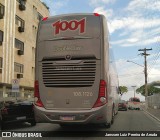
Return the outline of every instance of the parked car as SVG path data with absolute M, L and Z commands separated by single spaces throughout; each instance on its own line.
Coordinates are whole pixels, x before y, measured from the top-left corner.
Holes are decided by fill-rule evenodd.
M 127 106 L 126 101 L 122 100 L 119 102 L 118 109 L 119 110 L 123 110 L 127 111 Z
M 32 101 L 16 100 L 3 100 L 5 101 L 0 101 L 0 126 L 2 131 L 6 125 L 10 123 L 17 123 L 24 122 L 28 122 L 33 126 L 37 125 L 36 124 L 34 116 L 33 105 Z

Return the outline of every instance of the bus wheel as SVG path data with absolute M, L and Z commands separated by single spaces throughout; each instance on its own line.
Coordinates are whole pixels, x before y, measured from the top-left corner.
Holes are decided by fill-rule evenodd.
M 114 107 L 112 110 L 112 117 L 111 124 L 115 123 L 114 122 L 114 114 L 115 116 Z
M 107 123 L 107 122 L 102 125 L 106 128 L 110 128 L 111 127 L 111 123 Z
M 34 121 L 32 121 L 30 122 L 31 126 L 36 126 L 36 122 Z
M 60 127 L 65 128 L 69 125 L 65 124 L 60 124 L 59 123 Z
M 0 126 L 0 130 L 4 130 L 4 126 L 5 126 L 3 122 L 1 122 Z

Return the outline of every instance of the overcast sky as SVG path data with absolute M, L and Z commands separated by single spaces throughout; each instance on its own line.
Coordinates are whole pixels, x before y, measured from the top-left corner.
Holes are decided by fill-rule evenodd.
M 147 52 L 150 54 L 147 58 L 148 66 L 148 81 L 149 83 L 156 80 L 160 80 L 160 0 L 42 0 L 49 6 L 50 10 L 50 14 L 51 16 L 68 13 L 92 13 L 97 12 L 105 15 L 106 16 L 110 34 L 110 44 L 114 51 L 114 55 L 118 73 L 119 77 L 119 81 L 121 86 L 128 86 L 129 92 L 121 98 L 127 100 L 132 96 L 134 92 L 132 86 L 138 87 L 144 84 L 144 67 L 143 69 L 144 61 L 144 57 L 139 53 L 143 53 L 138 51 L 140 49 L 148 48 L 148 49 L 152 48 L 153 50 Z M 136 65 L 136 64 L 126 61 L 130 60 L 143 66 Z M 145 98 L 139 95 L 135 95 L 138 96 L 143 100 Z

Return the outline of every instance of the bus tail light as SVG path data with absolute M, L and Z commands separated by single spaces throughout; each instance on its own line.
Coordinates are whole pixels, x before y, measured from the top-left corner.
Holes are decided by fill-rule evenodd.
M 40 98 L 39 91 L 39 85 L 38 81 L 35 81 L 34 90 L 34 91 L 35 105 L 40 107 L 44 107 L 42 102 Z
M 44 21 L 45 21 L 49 18 L 47 17 L 45 17 L 41 20 Z
M 94 13 L 94 16 L 100 16 L 100 14 L 98 13 Z
M 93 107 L 93 108 L 102 106 L 107 103 L 107 95 L 106 91 L 107 91 L 106 87 L 106 83 L 105 80 L 100 80 L 99 93 L 98 98 L 96 102 Z

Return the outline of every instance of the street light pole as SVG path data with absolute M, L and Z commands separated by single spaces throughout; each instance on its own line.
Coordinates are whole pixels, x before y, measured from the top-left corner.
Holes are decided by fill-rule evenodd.
M 144 67 L 144 66 L 134 62 L 129 60 L 127 60 L 127 62 L 131 62 L 142 67 Z
M 137 86 L 132 86 L 134 90 L 134 98 L 135 96 L 135 87 Z

